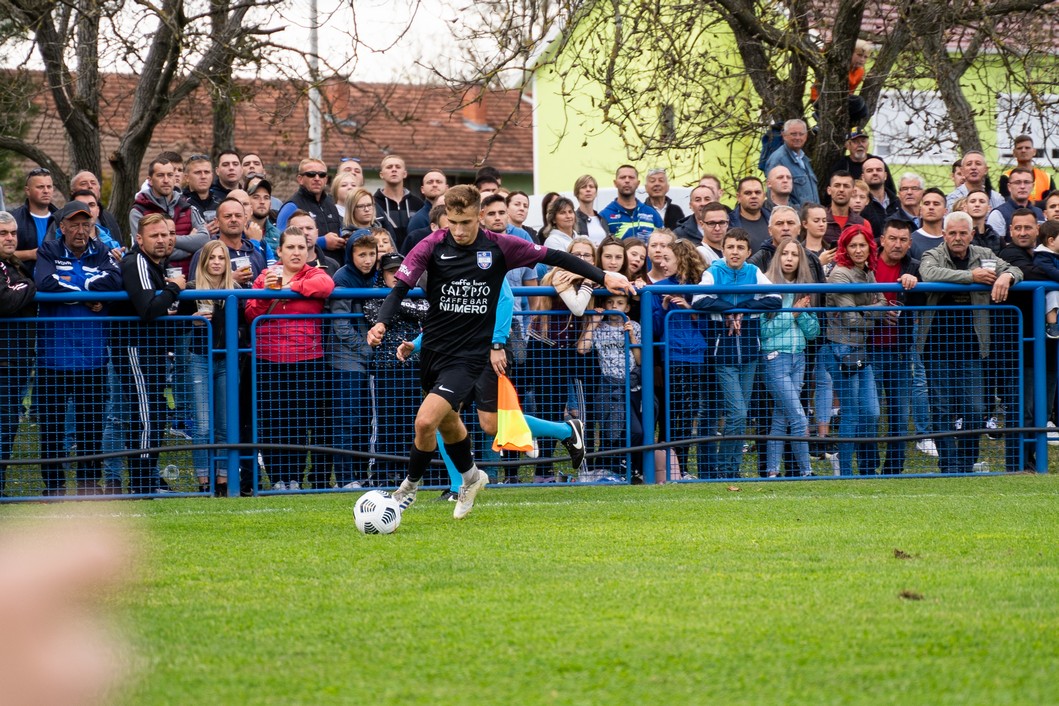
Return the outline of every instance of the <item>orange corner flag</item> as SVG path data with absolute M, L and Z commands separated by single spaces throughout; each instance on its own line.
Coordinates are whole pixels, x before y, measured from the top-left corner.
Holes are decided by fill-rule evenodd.
M 532 450 L 533 446 L 532 435 L 521 409 L 516 391 L 508 376 L 499 376 L 498 381 L 498 391 L 497 434 L 492 445 L 494 451 L 505 450 L 527 452 Z

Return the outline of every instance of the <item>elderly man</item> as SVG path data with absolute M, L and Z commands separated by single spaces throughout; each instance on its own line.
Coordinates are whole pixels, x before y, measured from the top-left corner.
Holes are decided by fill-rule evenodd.
M 933 292 L 926 294 L 926 305 L 935 309 L 922 312 L 916 344 L 926 364 L 932 407 L 936 423 L 939 470 L 944 473 L 971 473 L 978 459 L 981 431 L 985 430 L 987 389 L 984 370 L 991 351 L 992 325 L 1010 322 L 1010 314 L 992 313 L 982 307 L 994 302 L 1001 304 L 1006 302 L 1011 285 L 1023 280 L 1023 272 L 995 255 L 987 248 L 972 245 L 974 225 L 970 215 L 956 211 L 945 218 L 943 229 L 944 243 L 924 253 L 920 265 L 921 281 L 968 285 L 977 284 L 991 286 L 990 291 Z M 974 430 L 979 433 L 948 437 L 948 431 Z
M 668 197 L 670 186 L 665 168 L 655 168 L 647 172 L 645 188 L 647 195 L 646 203 L 663 216 L 664 227 L 674 230 L 684 217 L 683 210 Z
M 816 174 L 807 154 L 803 151 L 808 135 L 806 123 L 799 119 L 785 121 L 782 134 L 784 144 L 778 148 L 770 155 L 766 164 L 766 175 L 777 166 L 785 166 L 791 173 L 793 180 L 793 188 L 790 205 L 799 206 L 808 203 L 818 202 L 820 197 Z
M 39 410 L 41 457 L 52 461 L 42 464 L 41 470 L 45 485 L 45 495 L 65 496 L 65 477 L 61 459 L 65 454 L 66 414 L 69 402 L 74 404 L 74 439 L 81 454 L 92 455 L 101 453 L 106 395 L 108 352 L 108 325 L 104 303 L 44 303 L 40 307 L 40 318 L 61 320 L 42 323 L 38 338 L 38 365 L 34 399 Z M 59 231 L 55 239 L 44 242 L 38 250 L 38 263 L 34 274 L 38 292 L 83 292 L 118 291 L 122 289 L 121 273 L 108 248 L 93 236 L 93 219 L 88 206 L 77 200 L 67 203 L 58 213 Z M 96 495 L 102 492 L 100 485 L 101 462 L 79 462 L 76 473 L 77 495 Z
M 102 206 L 101 195 L 101 186 L 100 179 L 92 171 L 82 170 L 74 175 L 70 181 L 71 198 L 75 197 L 75 192 L 82 190 L 89 190 L 93 192 L 100 208 L 95 220 L 97 225 L 106 229 L 110 234 L 112 238 L 123 245 L 126 241 L 124 239 L 124 232 L 114 215 Z

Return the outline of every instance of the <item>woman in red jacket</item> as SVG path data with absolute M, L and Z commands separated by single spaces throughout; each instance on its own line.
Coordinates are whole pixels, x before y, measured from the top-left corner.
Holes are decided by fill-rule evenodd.
M 266 468 L 275 490 L 300 490 L 309 432 L 319 418 L 318 399 L 310 391 L 324 379 L 322 330 L 320 318 L 286 318 L 322 313 L 326 299 L 334 289 L 334 282 L 325 271 L 307 264 L 308 247 L 306 237 L 297 227 L 283 231 L 277 253 L 280 264 L 262 272 L 253 283 L 254 289 L 289 290 L 302 296 L 294 299 L 249 299 L 246 305 L 246 318 L 251 322 L 265 315 L 263 320 L 252 324 L 252 337 L 256 366 L 258 441 L 270 444 L 287 444 L 303 450 L 263 450 Z

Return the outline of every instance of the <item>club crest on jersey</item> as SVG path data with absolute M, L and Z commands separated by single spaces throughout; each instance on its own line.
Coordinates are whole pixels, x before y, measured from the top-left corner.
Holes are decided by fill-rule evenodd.
M 480 269 L 487 270 L 493 265 L 492 253 L 488 251 L 479 251 L 477 254 L 477 264 Z

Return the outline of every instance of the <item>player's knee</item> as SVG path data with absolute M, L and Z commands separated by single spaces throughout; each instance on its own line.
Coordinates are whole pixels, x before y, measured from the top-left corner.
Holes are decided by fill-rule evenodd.
M 497 418 L 496 414 L 494 414 L 479 412 L 479 424 L 484 433 L 488 436 L 495 436 L 498 429 Z

